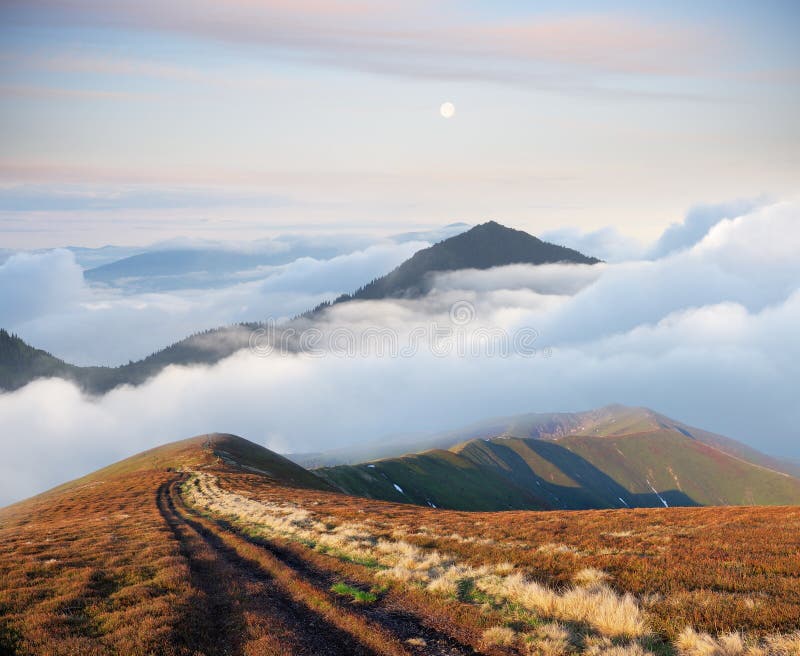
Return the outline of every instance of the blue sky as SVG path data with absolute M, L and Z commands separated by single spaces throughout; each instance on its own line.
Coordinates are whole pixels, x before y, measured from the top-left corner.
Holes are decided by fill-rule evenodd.
M 4 3 L 0 11 L 0 245 L 7 248 L 146 243 L 181 235 L 246 239 L 288 230 L 395 232 L 405 228 L 494 219 L 538 234 L 567 226 L 589 231 L 610 225 L 638 239 L 651 240 L 695 203 L 793 194 L 800 169 L 800 56 L 796 35 L 800 15 L 795 2 L 558 3 L 498 2 L 315 0 L 120 2 L 42 0 Z M 456 116 L 444 120 L 438 108 L 446 100 L 456 104 Z

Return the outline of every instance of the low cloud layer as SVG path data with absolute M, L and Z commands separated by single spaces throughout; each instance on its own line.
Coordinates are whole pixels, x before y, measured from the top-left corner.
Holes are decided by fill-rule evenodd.
M 189 274 L 180 278 L 187 289 L 174 289 L 162 292 L 130 292 L 122 280 L 121 286 L 87 285 L 73 252 L 62 249 L 35 254 L 17 253 L 0 266 L 0 312 L 2 327 L 16 332 L 35 346 L 46 349 L 71 363 L 114 365 L 141 358 L 196 331 L 244 321 L 260 321 L 290 317 L 308 310 L 324 300 L 355 289 L 365 281 L 383 274 L 427 245 L 426 241 L 399 240 L 380 242 L 328 259 L 304 256 L 284 265 L 260 267 L 218 275 Z
M 536 411 L 579 410 L 614 402 L 648 406 L 680 420 L 737 438 L 767 452 L 798 457 L 800 413 L 795 390 L 800 374 L 800 260 L 795 256 L 800 248 L 800 203 L 779 203 L 717 222 L 698 243 L 659 259 L 606 264 L 596 268 L 563 265 L 538 268 L 518 266 L 440 276 L 433 296 L 417 301 L 351 303 L 333 309 L 326 329 L 348 328 L 358 335 L 364 327 L 390 328 L 404 344 L 419 326 L 454 326 L 449 311 L 455 301 L 468 301 L 475 313 L 463 327 L 467 339 L 474 339 L 478 327 L 491 327 L 512 335 L 525 328 L 537 331 L 536 355 L 500 357 L 435 353 L 423 339 L 412 357 L 273 354 L 263 358 L 245 350 L 212 367 L 170 368 L 142 387 L 118 389 L 101 398 L 85 398 L 69 383 L 58 380 L 38 381 L 14 393 L 0 395 L 4 433 L 13 445 L 0 469 L 0 503 L 15 500 L 152 445 L 211 431 L 233 432 L 282 451 L 312 451 L 408 431 L 449 429 L 487 416 Z

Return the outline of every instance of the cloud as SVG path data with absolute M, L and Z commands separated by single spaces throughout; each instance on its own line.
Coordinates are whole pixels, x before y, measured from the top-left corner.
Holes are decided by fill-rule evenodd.
M 20 325 L 29 320 L 63 310 L 80 301 L 84 293 L 82 272 L 75 262 L 73 254 L 67 250 L 59 249 L 40 254 L 19 253 L 11 255 L 0 267 L 0 316 L 5 327 L 12 327 Z
M 245 350 L 211 367 L 170 368 L 140 388 L 120 388 L 100 398 L 83 398 L 71 384 L 57 380 L 40 381 L 0 397 L 4 434 L 21 437 L 0 465 L 0 499 L 10 502 L 149 446 L 209 431 L 235 432 L 277 450 L 319 450 L 399 432 L 448 429 L 483 417 L 534 411 L 579 410 L 614 402 L 649 406 L 683 421 L 737 438 L 767 452 L 797 456 L 800 413 L 795 390 L 800 374 L 800 345 L 796 336 L 800 318 L 800 263 L 794 255 L 800 247 L 800 204 L 781 202 L 720 223 L 694 246 L 658 260 L 608 264 L 594 270 L 561 264 L 542 272 L 521 266 L 440 276 L 436 294 L 426 299 L 344 304 L 333 309 L 323 331 L 377 327 L 392 329 L 404 345 L 419 326 L 449 326 L 448 311 L 454 298 L 473 302 L 476 316 L 465 328 L 465 340 L 477 339 L 477 329 L 488 325 L 512 335 L 526 327 L 538 331 L 535 356 L 493 357 L 434 352 L 424 338 L 413 357 L 273 354 L 263 358 Z
M 610 262 L 620 262 L 644 259 L 655 260 L 676 252 L 687 249 L 698 243 L 719 223 L 751 212 L 770 203 L 765 197 L 745 199 L 722 203 L 699 205 L 692 207 L 681 221 L 670 224 L 652 244 L 646 245 L 621 233 L 617 228 L 610 226 L 591 231 L 583 231 L 574 227 L 565 227 L 545 232 L 539 236 L 544 240 L 567 246 L 583 253 Z
M 683 221 L 678 223 L 674 223 L 667 227 L 655 244 L 650 247 L 648 254 L 650 258 L 655 259 L 692 246 L 700 241 L 714 225 L 725 219 L 740 216 L 766 204 L 766 199 L 747 199 L 718 204 L 699 205 L 691 209 Z
M 549 264 L 533 266 L 519 264 L 500 267 L 488 270 L 469 269 L 439 274 L 435 277 L 434 288 L 439 294 L 446 291 L 469 292 L 484 292 L 504 290 L 527 289 L 541 294 L 556 295 L 572 295 L 593 283 L 601 277 L 606 267 L 602 264 L 596 265 L 571 265 Z
M 127 292 L 125 287 L 88 286 L 71 252 L 65 250 L 49 251 L 43 254 L 17 254 L 0 267 L 0 315 L 3 327 L 18 333 L 27 341 L 75 364 L 118 364 L 143 357 L 196 331 L 241 322 L 288 318 L 360 286 L 365 281 L 384 274 L 429 242 L 377 240 L 377 242 L 331 258 L 299 257 L 286 264 L 218 274 L 192 273 L 180 277 L 181 284 L 169 291 Z M 312 251 L 323 238 L 287 236 L 257 244 L 225 245 L 232 253 L 291 248 Z M 341 236 L 326 239 L 328 248 L 338 245 L 343 248 L 364 242 L 364 238 Z
M 654 21 L 624 14 L 543 14 L 489 19 L 466 9 L 421 2 L 286 2 L 274 0 L 256 3 L 231 0 L 223 3 L 225 20 L 219 20 L 220 5 L 209 0 L 175 1 L 166 5 L 150 0 L 134 3 L 102 3 L 95 0 L 74 0 L 65 14 L 62 2 L 38 2 L 37 10 L 71 23 L 164 31 L 231 44 L 267 47 L 302 61 L 392 75 L 500 81 L 560 90 L 603 91 L 596 78 L 609 72 L 620 77 L 695 75 L 699 67 L 715 67 L 724 49 L 723 37 L 709 28 L 685 22 Z M 73 58 L 51 62 L 53 66 L 148 75 L 193 78 L 193 72 L 156 62 L 131 62 L 125 60 L 104 65 Z M 7 4 L 8 19 L 29 20 L 30 7 L 22 3 Z M 645 96 L 640 85 L 629 85 L 631 91 Z
M 622 234 L 615 227 L 607 226 L 597 230 L 585 232 L 573 227 L 566 227 L 541 233 L 540 238 L 546 241 L 567 246 L 589 256 L 593 256 L 608 262 L 616 262 L 640 258 L 644 249 L 639 242 Z

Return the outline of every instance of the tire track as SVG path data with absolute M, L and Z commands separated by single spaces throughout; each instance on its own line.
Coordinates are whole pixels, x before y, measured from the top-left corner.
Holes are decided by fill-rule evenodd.
M 198 652 L 212 656 L 241 653 L 241 646 L 237 636 L 243 623 L 242 615 L 234 609 L 234 600 L 227 591 L 221 588 L 222 563 L 216 562 L 212 554 L 207 552 L 203 544 L 178 518 L 170 507 L 168 491 L 169 483 L 164 483 L 157 490 L 157 503 L 160 513 L 178 541 L 181 553 L 187 561 L 190 573 L 192 587 L 196 590 L 196 594 L 181 623 L 175 630 L 176 641 L 190 653 Z
M 421 637 L 427 645 L 419 653 L 428 656 L 475 656 L 480 653 L 467 644 L 461 642 L 452 635 L 423 622 L 414 613 L 404 609 L 394 599 L 392 603 L 379 603 L 359 607 L 359 612 L 382 625 L 391 627 L 392 631 L 403 641 Z M 253 541 L 269 552 L 279 560 L 299 573 L 316 586 L 326 589 L 336 582 L 343 581 L 357 587 L 364 587 L 362 581 L 348 580 L 347 576 L 319 567 L 303 558 L 298 549 L 294 550 L 271 541 L 257 540 Z
M 188 561 L 194 586 L 198 591 L 198 603 L 190 609 L 190 615 L 178 630 L 190 652 L 218 656 L 235 656 L 240 654 L 326 656 L 342 655 L 377 656 L 381 654 L 360 643 L 351 634 L 332 624 L 318 612 L 292 598 L 274 578 L 257 568 L 221 540 L 210 535 L 195 521 L 186 517 L 174 504 L 175 495 L 174 482 L 159 487 L 157 501 L 160 512 L 180 543 L 181 549 Z
M 449 634 L 424 624 L 414 615 L 396 607 L 377 603 L 368 605 L 348 604 L 347 609 L 350 614 L 372 625 L 371 629 L 392 637 L 399 644 L 403 644 L 404 651 L 427 656 L 472 656 L 479 654 L 473 648 L 458 641 Z M 312 587 L 320 594 L 327 595 L 327 591 L 333 583 L 342 581 L 342 577 L 314 566 L 297 554 L 274 543 L 260 539 L 256 540 L 243 536 L 223 520 L 213 520 L 198 515 L 184 504 L 179 494 L 175 492 L 174 502 L 178 503 L 186 521 L 196 523 L 209 540 L 222 543 L 225 536 L 261 553 L 262 557 L 270 558 L 279 566 L 291 572 L 296 579 Z M 422 641 L 415 645 L 411 640 L 419 641 L 422 637 Z M 192 514 L 191 520 L 185 514 Z

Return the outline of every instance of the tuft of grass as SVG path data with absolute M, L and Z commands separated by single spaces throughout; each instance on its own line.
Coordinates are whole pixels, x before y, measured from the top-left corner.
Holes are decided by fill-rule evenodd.
M 514 646 L 518 639 L 518 634 L 512 629 L 507 627 L 496 626 L 487 629 L 483 632 L 481 642 L 484 647 L 491 647 L 495 646 L 510 647 Z
M 376 601 L 378 597 L 375 593 L 369 591 L 365 591 L 345 583 L 339 582 L 330 587 L 331 591 L 342 596 L 348 596 L 352 598 L 354 602 L 361 603 L 372 603 Z

